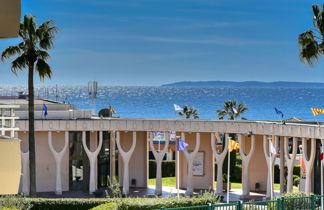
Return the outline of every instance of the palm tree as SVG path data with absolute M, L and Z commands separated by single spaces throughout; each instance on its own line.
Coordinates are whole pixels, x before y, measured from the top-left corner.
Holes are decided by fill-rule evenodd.
M 236 119 L 246 111 L 248 110 L 244 103 L 239 103 L 241 104 L 237 105 L 237 101 L 233 100 L 228 100 L 224 102 L 223 106 L 223 110 L 216 110 L 217 114 L 219 119 L 224 119 L 227 115 L 228 119 L 229 120 L 234 120 Z M 247 119 L 245 118 L 240 118 L 243 119 Z
M 319 57 L 323 55 L 324 53 L 324 5 L 313 5 L 312 7 L 314 16 L 313 17 L 313 26 L 314 28 L 303 33 L 299 35 L 298 40 L 299 47 L 300 51 L 299 57 L 302 62 L 312 66 L 316 60 L 317 62 L 319 58 Z
M 178 112 L 179 115 L 185 117 L 186 119 L 190 119 L 192 117 L 195 119 L 199 119 L 199 113 L 196 111 L 198 111 L 197 109 L 193 107 L 188 107 L 190 106 L 186 105 L 184 106 L 182 111 Z
M 19 36 L 22 40 L 17 46 L 10 46 L 3 51 L 1 55 L 1 60 L 4 61 L 16 56 L 15 60 L 12 61 L 11 66 L 11 70 L 16 76 L 19 69 L 20 70 L 28 69 L 28 100 L 29 122 L 29 141 L 30 175 L 30 196 L 36 196 L 36 177 L 35 154 L 34 115 L 34 71 L 39 75 L 41 82 L 46 78 L 51 78 L 52 72 L 51 68 L 46 62 L 50 57 L 47 51 L 53 47 L 53 42 L 58 28 L 54 26 L 54 22 L 50 20 L 43 23 L 39 26 L 36 25 L 36 17 L 29 15 L 25 15 L 23 21 L 20 25 Z

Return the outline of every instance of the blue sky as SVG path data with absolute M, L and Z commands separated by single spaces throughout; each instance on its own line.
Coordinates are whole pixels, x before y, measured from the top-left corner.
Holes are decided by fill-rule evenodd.
M 182 81 L 208 81 L 212 80 L 241 81 L 253 80 L 262 81 L 287 81 L 324 82 L 324 65 L 321 61 L 312 68 L 299 62 L 297 40 L 298 34 L 312 27 L 312 17 L 311 4 L 319 1 L 291 0 L 274 0 L 270 1 L 248 0 L 115 0 L 22 0 L 23 8 L 22 14 L 32 14 L 38 17 L 39 23 L 49 19 L 55 20 L 56 24 L 60 29 L 57 38 L 55 48 L 50 52 L 52 56 L 50 63 L 54 72 L 52 80 L 46 81 L 43 85 L 86 85 L 89 80 L 97 80 L 100 85 L 159 85 L 171 82 Z M 27 84 L 26 72 L 20 72 L 18 77 L 12 75 L 9 64 L 0 63 L 0 84 Z M 15 44 L 18 40 L 0 40 L 0 47 L 1 52 L 6 46 Z M 36 84 L 43 84 L 36 78 Z

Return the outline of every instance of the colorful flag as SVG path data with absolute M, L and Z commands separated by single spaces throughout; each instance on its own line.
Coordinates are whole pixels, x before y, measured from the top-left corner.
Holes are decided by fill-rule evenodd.
M 233 113 L 236 114 L 238 113 L 238 111 L 235 107 L 231 107 Z
M 185 151 L 187 146 L 189 145 L 189 144 L 185 142 L 185 141 L 180 138 L 178 138 L 178 146 L 177 150 L 180 151 Z
M 116 114 L 116 112 L 110 105 L 109 110 L 110 112 Z
M 174 107 L 175 111 L 183 111 L 183 108 L 176 104 L 174 104 Z
M 306 169 L 304 159 L 301 157 L 299 157 L 299 164 L 301 167 L 303 172 L 306 173 Z
M 319 114 L 324 114 L 324 109 L 312 108 L 311 109 L 311 110 L 314 116 L 315 116 Z
M 43 106 L 43 115 L 46 117 L 48 115 L 47 108 L 47 107 L 44 103 Z
M 233 150 L 237 150 L 235 151 L 239 150 L 239 143 L 237 141 L 231 140 L 230 139 L 229 146 L 229 151 L 232 152 Z
M 270 152 L 274 154 L 277 154 L 276 150 L 271 141 L 269 141 L 270 147 Z
M 276 112 L 276 114 L 281 115 L 281 119 L 282 117 L 283 119 L 284 115 L 281 111 L 276 108 L 274 108 Z

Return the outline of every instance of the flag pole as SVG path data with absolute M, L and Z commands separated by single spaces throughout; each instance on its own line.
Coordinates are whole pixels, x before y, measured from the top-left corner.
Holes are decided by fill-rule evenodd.
M 229 203 L 229 189 L 230 173 L 230 146 L 231 148 L 230 143 L 230 136 L 228 139 L 229 143 L 228 150 L 228 160 L 227 175 L 227 203 Z
M 272 142 L 271 143 L 271 138 L 269 138 L 269 174 L 270 184 L 269 182 L 270 186 L 270 200 L 274 199 L 273 198 L 273 194 L 272 183 L 272 159 L 271 152 L 272 154 L 271 150 L 271 146 Z
M 179 172 L 180 174 L 179 165 L 180 165 L 179 160 L 180 162 L 179 155 L 179 148 L 178 150 L 179 144 L 178 146 L 179 142 L 177 137 L 176 140 L 177 138 L 176 147 L 176 157 L 177 165 L 176 163 L 177 170 L 176 174 L 177 173 L 176 183 L 177 187 L 176 185 L 177 191 L 177 196 L 178 200 L 180 198 L 179 191 Z

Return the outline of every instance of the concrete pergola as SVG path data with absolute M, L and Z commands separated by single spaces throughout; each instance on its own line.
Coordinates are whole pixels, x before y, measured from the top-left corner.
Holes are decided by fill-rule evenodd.
M 0 39 L 7 38 L 14 38 L 18 37 L 18 33 L 20 21 L 21 8 L 21 4 L 20 0 L 0 0 Z
M 261 184 L 259 191 L 265 191 L 268 198 L 271 194 L 268 173 L 269 166 L 267 161 L 269 157 L 268 145 L 271 140 L 280 154 L 280 168 L 281 186 L 283 190 L 284 171 L 283 167 L 287 162 L 288 170 L 288 191 L 291 191 L 291 185 L 293 177 L 291 171 L 292 163 L 295 159 L 296 143 L 292 144 L 293 153 L 289 154 L 287 147 L 288 138 L 301 141 L 305 151 L 304 156 L 306 168 L 306 192 L 312 192 L 314 158 L 315 152 L 315 141 L 324 139 L 324 125 L 319 125 L 311 122 L 293 123 L 277 121 L 253 121 L 199 120 L 135 119 L 93 118 L 89 119 L 67 120 L 35 120 L 36 133 L 40 133 L 38 138 L 36 134 L 36 143 L 46 151 L 51 147 L 56 147 L 58 152 L 64 148 L 67 132 L 74 131 L 82 132 L 89 131 L 90 135 L 90 147 L 87 152 L 91 163 L 98 156 L 97 152 L 103 142 L 96 140 L 101 139 L 102 132 L 109 131 L 111 135 L 110 142 L 111 146 L 110 169 L 115 168 L 115 149 L 118 145 L 119 153 L 118 161 L 119 167 L 119 181 L 125 194 L 129 193 L 131 180 L 136 180 L 136 187 L 148 188 L 148 153 L 152 139 L 152 131 L 165 131 L 169 137 L 169 131 L 176 131 L 176 136 L 181 136 L 188 144 L 188 153 L 182 152 L 176 162 L 181 167 L 176 179 L 181 189 L 186 189 L 188 194 L 200 189 L 213 189 L 219 194 L 223 193 L 220 184 L 214 189 L 213 185 L 215 177 L 214 171 L 215 161 L 221 167 L 226 153 L 220 153 L 214 150 L 218 132 L 227 135 L 233 133 L 237 134 L 242 158 L 242 198 L 247 199 L 257 183 Z M 203 175 L 193 175 L 190 170 L 198 152 L 203 153 Z M 16 126 L 20 129 L 18 137 L 26 141 L 28 129 L 28 120 L 18 120 Z M 59 166 L 61 161 L 54 161 L 56 168 L 62 168 L 61 176 L 65 176 L 64 171 L 68 166 L 66 157 Z M 157 190 L 156 194 L 161 194 L 161 178 L 158 166 Z M 68 188 L 62 180 L 61 186 L 56 186 L 56 192 L 61 193 L 61 189 L 65 192 Z M 93 180 L 89 184 L 90 193 L 94 192 L 96 184 Z M 47 191 L 51 189 L 45 186 L 38 191 Z M 160 162 L 161 156 L 155 153 L 154 157 Z M 61 180 L 58 173 L 52 180 Z M 116 173 L 111 170 L 111 179 Z M 272 155 L 273 160 L 278 157 Z M 95 171 L 89 172 L 96 175 Z M 51 142 L 50 146 L 45 142 Z M 55 158 L 56 154 L 51 150 Z M 95 170 L 95 166 L 90 169 Z M 225 151 L 227 146 L 225 143 Z

